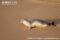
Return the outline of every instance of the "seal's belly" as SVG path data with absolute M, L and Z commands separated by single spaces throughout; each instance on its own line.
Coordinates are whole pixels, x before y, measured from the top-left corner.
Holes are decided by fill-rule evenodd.
M 32 27 L 36 26 L 37 27 L 47 27 L 48 25 L 47 24 L 43 24 L 39 22 L 33 22 L 32 25 Z

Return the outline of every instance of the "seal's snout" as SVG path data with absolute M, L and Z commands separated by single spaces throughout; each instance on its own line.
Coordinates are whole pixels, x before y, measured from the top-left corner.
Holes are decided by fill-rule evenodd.
M 20 23 L 23 23 L 24 20 L 22 19 L 21 18 Z

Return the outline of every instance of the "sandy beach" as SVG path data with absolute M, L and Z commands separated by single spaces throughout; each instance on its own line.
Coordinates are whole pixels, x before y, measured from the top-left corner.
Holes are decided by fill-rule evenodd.
M 30 39 L 28 39 L 29 37 L 36 38 L 37 37 L 37 38 L 60 38 L 60 24 L 57 24 L 56 28 L 55 26 L 52 26 L 52 27 L 46 27 L 46 28 L 36 28 L 36 29 L 29 30 L 25 25 L 19 23 L 21 18 L 22 19 L 22 18 L 38 18 L 38 19 L 41 19 L 42 18 L 42 19 L 60 19 L 60 0 L 16 0 L 17 1 L 17 4 L 16 5 L 2 5 L 2 4 L 0 4 L 0 40 L 30 40 Z M 48 40 L 48 39 L 44 39 L 44 40 Z M 51 39 L 51 40 L 55 40 L 55 39 Z M 60 39 L 56 39 L 56 40 L 60 40 Z M 33 40 L 33 39 L 31 39 L 31 40 Z M 34 39 L 37 40 L 37 39 Z M 42 39 L 43 40 L 43 39 Z

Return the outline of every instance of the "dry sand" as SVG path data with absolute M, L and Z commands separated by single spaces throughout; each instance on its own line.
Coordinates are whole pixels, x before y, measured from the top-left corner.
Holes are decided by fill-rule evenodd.
M 12 5 L 14 6 L 10 5 L 5 6 L 7 5 L 1 5 L 0 3 L 0 40 L 30 40 L 26 38 L 31 37 L 38 37 L 43 38 L 41 37 L 46 38 L 48 37 L 49 39 L 50 37 L 55 38 L 53 37 L 57 38 L 60 38 L 60 24 L 59 24 L 55 27 L 51 26 L 53 27 L 43 28 L 42 29 L 40 28 L 29 30 L 28 29 L 28 28 L 22 24 L 19 23 L 20 19 L 25 18 L 41 18 L 45 19 L 43 18 L 48 19 L 55 19 L 60 18 L 60 0 L 49 0 L 51 1 L 47 0 L 17 0 L 18 4 L 16 5 Z M 60 39 L 58 39 L 58 40 L 59 40 Z

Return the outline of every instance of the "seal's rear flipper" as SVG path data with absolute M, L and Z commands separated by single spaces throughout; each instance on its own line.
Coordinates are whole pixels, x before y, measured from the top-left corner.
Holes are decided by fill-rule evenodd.
M 55 22 L 53 20 L 52 25 L 55 26 L 56 26 Z

